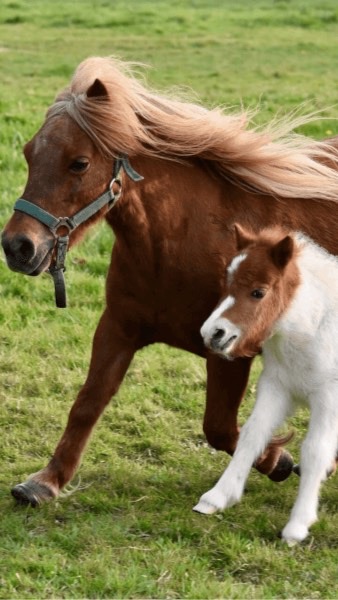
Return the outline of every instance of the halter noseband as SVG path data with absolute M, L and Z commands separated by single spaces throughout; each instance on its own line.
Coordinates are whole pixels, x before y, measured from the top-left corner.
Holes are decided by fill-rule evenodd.
M 120 173 L 123 168 L 127 175 L 134 181 L 139 181 L 143 179 L 131 166 L 128 157 L 124 156 L 117 159 L 114 164 L 113 176 L 107 191 L 102 194 L 88 205 L 70 217 L 56 217 L 38 206 L 22 198 L 18 199 L 14 206 L 14 210 L 27 214 L 36 219 L 46 226 L 52 233 L 56 239 L 56 253 L 55 262 L 47 269 L 53 278 L 55 290 L 55 300 L 57 308 L 64 308 L 67 306 L 65 282 L 64 277 L 66 255 L 69 243 L 69 239 L 71 232 L 94 215 L 106 205 L 109 211 L 119 198 L 122 192 L 122 182 L 120 178 Z M 57 234 L 57 230 L 61 227 L 67 227 L 68 233 L 62 236 Z M 118 191 L 114 194 L 113 187 L 115 183 L 118 187 Z

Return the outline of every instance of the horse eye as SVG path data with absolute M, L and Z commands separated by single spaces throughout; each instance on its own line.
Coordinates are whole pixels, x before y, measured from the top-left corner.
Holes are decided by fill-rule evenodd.
M 262 299 L 265 295 L 265 290 L 261 289 L 255 289 L 251 292 L 250 296 L 256 299 Z
M 89 161 L 85 159 L 76 159 L 78 160 L 74 160 L 70 165 L 70 170 L 74 172 L 74 173 L 78 173 L 83 172 L 87 169 L 89 165 Z

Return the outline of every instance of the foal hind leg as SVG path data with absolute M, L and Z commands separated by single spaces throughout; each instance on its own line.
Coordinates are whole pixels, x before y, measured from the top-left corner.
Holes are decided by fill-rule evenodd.
M 321 482 L 325 480 L 332 471 L 332 465 L 336 455 L 337 439 L 338 408 L 336 404 L 337 393 L 332 393 L 317 399 L 312 408 L 308 433 L 302 445 L 300 468 L 300 484 L 297 499 L 291 513 L 290 519 L 282 532 L 282 538 L 290 545 L 302 541 L 307 537 L 309 528 L 317 519 L 317 511 L 319 494 Z
M 207 439 L 211 446 L 218 450 L 223 450 L 232 456 L 235 451 L 239 433 L 237 419 L 239 406 L 245 393 L 250 371 L 251 359 L 238 359 L 234 361 L 228 361 L 210 353 L 207 359 L 207 392 L 206 407 L 204 419 L 204 431 Z M 254 467 L 274 481 L 282 481 L 288 477 L 292 471 L 293 461 L 289 453 L 280 446 L 274 444 L 267 447 L 262 455 L 256 461 Z
M 11 494 L 20 502 L 34 506 L 58 495 L 60 489 L 72 478 L 80 461 L 81 456 L 92 429 L 111 398 L 117 391 L 134 354 L 136 347 L 123 333 L 118 323 L 113 319 L 106 308 L 101 318 L 94 337 L 91 362 L 87 379 L 78 396 L 70 412 L 66 428 L 50 462 L 44 469 L 34 474 L 25 482 L 14 487 Z

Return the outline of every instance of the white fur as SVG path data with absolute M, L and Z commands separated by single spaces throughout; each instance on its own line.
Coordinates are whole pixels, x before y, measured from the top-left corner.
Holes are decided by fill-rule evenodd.
M 251 466 L 265 449 L 275 430 L 295 409 L 300 402 L 305 402 L 309 405 L 311 414 L 308 432 L 302 445 L 300 466 L 301 472 L 299 492 L 289 521 L 282 531 L 282 538 L 291 545 L 304 539 L 308 533 L 308 528 L 317 520 L 317 509 L 320 485 L 330 471 L 336 455 L 338 439 L 338 261 L 305 237 L 297 234 L 296 238 L 301 249 L 298 259 L 301 277 L 301 283 L 289 307 L 276 324 L 272 334 L 263 347 L 264 367 L 258 385 L 256 404 L 251 415 L 241 431 L 236 451 L 228 467 L 214 487 L 202 496 L 194 510 L 207 514 L 222 510 L 240 500 Z
M 228 295 L 208 318 L 203 325 L 200 332 L 206 346 L 212 347 L 212 339 L 215 333 L 222 330 L 223 334 L 221 340 L 218 336 L 218 349 L 224 347 L 224 354 L 229 356 L 234 343 L 228 343 L 228 340 L 236 336 L 237 340 L 241 332 L 238 326 L 236 326 L 230 321 L 221 315 L 235 304 L 234 296 Z M 232 260 L 227 269 L 228 276 L 228 280 L 230 283 L 239 266 L 247 257 L 247 253 L 242 253 L 235 256 Z
M 215 329 L 215 322 L 222 317 L 220 316 L 235 304 L 235 300 L 233 296 L 227 296 L 221 303 L 213 312 L 209 317 L 204 323 L 200 331 L 200 332 L 207 346 L 211 338 Z
M 232 259 L 232 260 L 230 264 L 227 269 L 229 281 L 230 282 L 234 274 L 238 268 L 241 263 L 247 258 L 247 254 L 246 253 L 242 253 L 237 255 Z

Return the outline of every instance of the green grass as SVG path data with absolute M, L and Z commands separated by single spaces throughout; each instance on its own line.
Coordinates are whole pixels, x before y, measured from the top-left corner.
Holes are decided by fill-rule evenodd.
M 64 428 L 69 408 L 86 375 L 92 336 L 104 302 L 104 281 L 112 244 L 111 231 L 102 223 L 69 256 L 67 273 L 69 308 L 65 311 L 54 309 L 52 284 L 47 275 L 34 280 L 9 271 L 1 259 L 0 350 L 0 511 L 0 598 L 337 598 L 337 479 L 332 478 L 323 486 L 319 519 L 307 543 L 289 550 L 276 537 L 286 521 L 298 487 L 296 476 L 278 486 L 252 471 L 242 503 L 221 515 L 205 518 L 190 511 L 200 495 L 213 484 L 229 459 L 206 446 L 201 427 L 205 390 L 205 366 L 201 359 L 160 345 L 138 353 L 119 393 L 97 427 L 72 488 L 55 502 L 35 510 L 16 507 L 9 494 L 9 488 L 46 463 Z M 148 79 L 161 90 L 173 85 L 190 87 L 206 105 L 261 106 L 259 121 L 269 121 L 275 114 L 289 112 L 305 102 L 307 111 L 328 109 L 325 118 L 302 131 L 319 138 L 336 132 L 338 7 L 335 0 L 305 0 L 169 1 L 52 0 L 2 0 L 0 15 L 0 65 L 1 71 L 0 126 L 1 226 L 9 219 L 14 201 L 21 193 L 27 176 L 21 146 L 35 133 L 56 93 L 67 84 L 78 62 L 90 54 L 112 55 L 149 64 Z M 244 420 L 253 402 L 260 361 L 256 362 L 240 420 Z M 306 411 L 291 422 L 298 434 L 291 447 L 296 456 L 308 420 Z

